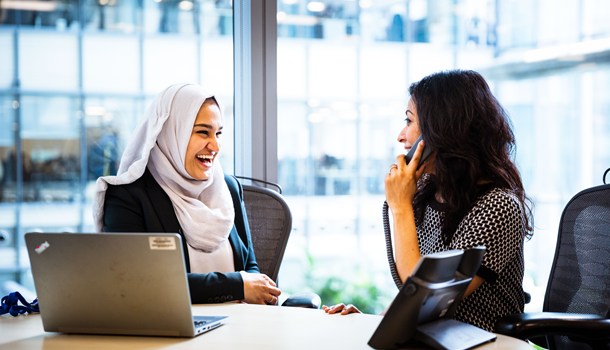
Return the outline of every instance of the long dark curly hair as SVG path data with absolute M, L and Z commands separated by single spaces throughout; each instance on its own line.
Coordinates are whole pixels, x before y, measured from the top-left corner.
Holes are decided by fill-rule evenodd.
M 526 237 L 530 238 L 533 234 L 531 201 L 527 198 L 519 171 L 511 158 L 515 148 L 515 139 L 508 115 L 494 96 L 484 78 L 478 72 L 467 70 L 453 70 L 440 72 L 430 75 L 411 85 L 409 90 L 418 114 L 419 127 L 427 146 L 436 151 L 435 160 L 435 170 L 429 181 L 416 193 L 414 200 L 415 217 L 418 223 L 422 223 L 427 203 L 439 192 L 445 202 L 446 215 L 442 231 L 445 242 L 449 243 L 460 222 L 472 207 L 484 188 L 495 187 L 505 188 L 515 193 L 522 205 L 525 215 Z

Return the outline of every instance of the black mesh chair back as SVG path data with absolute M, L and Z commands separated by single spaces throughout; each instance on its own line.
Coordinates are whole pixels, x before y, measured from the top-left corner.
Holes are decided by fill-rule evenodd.
M 282 195 L 275 191 L 267 188 L 244 184 L 242 185 L 244 192 L 244 201 L 256 256 L 260 271 L 268 276 L 272 279 L 277 282 L 278 274 L 292 227 L 292 218 L 290 210 Z
M 283 189 L 277 184 L 257 179 L 240 176 L 235 176 L 240 179 L 249 181 L 253 184 L 261 184 L 260 186 L 254 185 L 242 184 L 243 190 L 243 197 L 253 242 L 253 247 L 261 273 L 265 274 L 278 283 L 278 276 L 280 268 L 292 228 L 292 218 L 290 209 L 281 193 Z M 321 305 L 321 297 L 314 292 L 306 291 L 291 295 L 280 305 L 285 306 L 319 309 Z M 276 187 L 277 191 L 273 190 L 267 187 Z
M 561 218 L 557 245 L 553 265 L 550 275 L 543 306 L 543 311 L 552 312 L 588 314 L 596 314 L 610 319 L 610 183 L 581 191 L 572 198 L 565 207 Z M 550 349 L 591 349 L 591 347 L 575 342 L 565 336 L 547 337 Z

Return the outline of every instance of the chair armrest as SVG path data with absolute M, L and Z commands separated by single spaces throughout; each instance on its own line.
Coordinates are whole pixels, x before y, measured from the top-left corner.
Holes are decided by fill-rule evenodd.
M 298 307 L 319 309 L 321 304 L 321 300 L 319 296 L 315 293 L 311 292 L 303 292 L 291 296 L 286 299 L 282 304 L 282 306 Z
M 610 320 L 598 315 L 592 314 L 558 313 L 550 312 L 540 312 L 536 313 L 526 313 L 510 315 L 502 318 L 497 321 L 495 329 L 496 333 L 502 334 L 522 339 L 527 339 L 538 336 L 551 335 L 560 335 L 583 339 L 595 340 L 599 339 L 610 338 Z

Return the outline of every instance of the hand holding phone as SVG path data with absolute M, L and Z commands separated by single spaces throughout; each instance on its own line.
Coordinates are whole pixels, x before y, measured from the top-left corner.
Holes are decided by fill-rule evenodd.
M 419 144 L 422 140 L 422 136 L 420 136 L 416 141 L 409 151 L 405 156 L 405 160 L 407 164 L 410 162 Z M 431 152 L 431 148 L 427 145 L 425 145 L 424 148 L 422 155 L 419 161 L 418 168 L 419 168 L 430 155 L 432 151 Z
M 384 201 L 382 213 L 386 246 L 387 257 L 389 264 L 392 277 L 396 285 L 399 289 L 402 287 L 403 283 L 398 273 L 394 258 L 389 216 L 388 212 L 389 208 L 387 201 Z M 407 164 L 411 161 L 416 151 L 418 146 L 422 139 L 422 136 L 420 136 L 405 156 L 405 160 Z M 419 161 L 418 168 L 422 165 L 432 152 L 431 146 L 425 145 L 423 152 Z

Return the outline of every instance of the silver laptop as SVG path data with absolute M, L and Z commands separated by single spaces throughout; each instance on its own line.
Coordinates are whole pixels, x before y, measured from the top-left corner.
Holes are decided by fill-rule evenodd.
M 180 236 L 176 234 L 158 233 L 37 233 L 25 233 L 25 239 L 28 252 L 44 330 L 51 332 L 97 334 L 192 337 L 222 325 L 226 316 L 193 316 Z

